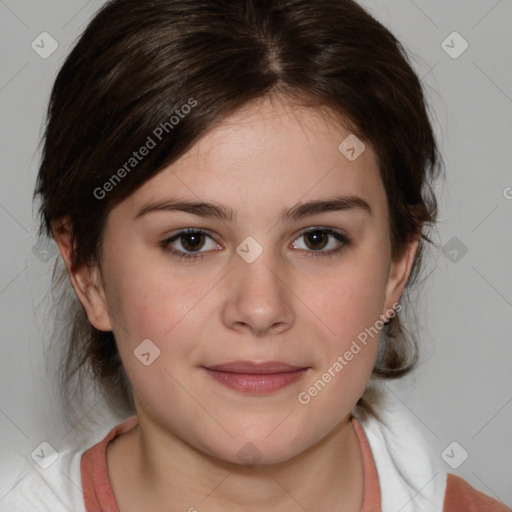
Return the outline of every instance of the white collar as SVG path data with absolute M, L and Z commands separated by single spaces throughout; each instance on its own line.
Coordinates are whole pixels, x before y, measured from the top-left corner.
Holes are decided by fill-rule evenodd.
M 384 424 L 371 416 L 363 419 L 354 413 L 363 428 L 372 451 L 379 479 L 381 494 L 382 512 L 442 512 L 446 486 L 447 472 L 443 467 L 440 457 L 436 457 L 417 426 L 417 420 L 400 401 L 392 397 L 392 392 L 387 390 L 378 411 L 383 420 Z M 407 485 L 404 475 L 409 481 L 412 486 Z

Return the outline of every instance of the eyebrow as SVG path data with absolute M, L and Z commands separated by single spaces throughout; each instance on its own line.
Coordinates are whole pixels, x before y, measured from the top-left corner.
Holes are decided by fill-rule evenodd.
M 296 204 L 290 209 L 282 211 L 279 221 L 281 222 L 298 219 L 327 212 L 342 211 L 361 211 L 373 217 L 372 209 L 369 204 L 363 199 L 357 196 L 351 195 L 345 196 L 338 196 L 331 199 L 321 200 L 314 200 L 303 203 Z M 136 214 L 135 219 L 139 218 L 150 213 L 166 211 L 170 212 L 175 211 L 180 211 L 190 213 L 205 218 L 213 218 L 225 221 L 236 221 L 236 214 L 232 208 L 222 205 L 209 202 L 165 199 L 148 204 L 144 207 Z

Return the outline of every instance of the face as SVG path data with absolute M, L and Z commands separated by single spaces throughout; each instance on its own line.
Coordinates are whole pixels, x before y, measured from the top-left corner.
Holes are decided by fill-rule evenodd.
M 356 160 L 348 159 L 337 147 L 351 133 L 314 110 L 268 99 L 245 107 L 208 132 L 184 156 L 150 180 L 110 212 L 105 229 L 101 267 L 102 283 L 99 294 L 105 299 L 104 311 L 88 315 L 93 323 L 111 326 L 138 405 L 138 411 L 200 451 L 237 464 L 247 442 L 254 444 L 263 463 L 285 461 L 318 442 L 344 421 L 367 386 L 376 357 L 379 336 L 374 332 L 399 299 L 409 271 L 410 259 L 391 261 L 387 202 L 374 153 L 369 144 Z

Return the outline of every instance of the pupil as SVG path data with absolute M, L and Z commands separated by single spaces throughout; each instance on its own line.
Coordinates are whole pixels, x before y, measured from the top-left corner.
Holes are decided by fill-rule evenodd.
M 198 249 L 202 245 L 204 234 L 202 233 L 190 233 L 182 236 L 182 245 L 186 250 L 191 251 Z
M 306 238 L 308 246 L 313 249 L 318 250 L 323 248 L 326 244 L 326 239 L 327 237 L 325 233 L 321 231 L 315 231 L 308 233 L 308 234 Z M 317 244 L 319 241 L 322 242 L 320 247 L 314 247 L 316 241 Z M 311 245 L 310 242 L 314 242 Z M 310 246 L 313 245 L 313 247 Z

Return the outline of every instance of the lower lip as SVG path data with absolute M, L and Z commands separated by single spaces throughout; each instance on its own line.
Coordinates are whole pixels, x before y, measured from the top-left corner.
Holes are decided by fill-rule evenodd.
M 206 368 L 204 368 L 207 373 L 223 385 L 235 390 L 250 394 L 264 394 L 279 390 L 301 379 L 307 370 L 307 368 L 294 371 L 269 374 L 250 374 L 216 371 Z

